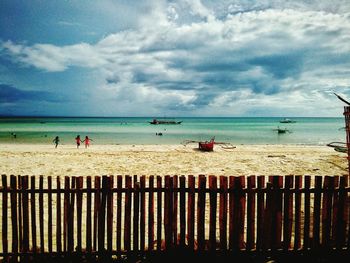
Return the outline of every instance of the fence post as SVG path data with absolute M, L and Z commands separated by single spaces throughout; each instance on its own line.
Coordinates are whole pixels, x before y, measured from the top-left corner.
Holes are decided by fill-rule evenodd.
M 294 247 L 294 250 L 298 250 L 300 248 L 301 242 L 301 194 L 300 190 L 302 186 L 302 177 L 300 176 L 296 176 L 295 179 L 295 191 L 296 189 L 295 196 L 295 212 L 294 216 L 295 226 Z
M 107 202 L 107 245 L 108 253 L 110 253 L 112 252 L 113 230 L 113 194 L 112 190 L 114 186 L 114 176 L 112 175 L 111 174 L 108 178 L 108 183 Z
M 305 250 L 310 248 L 310 193 L 311 177 L 309 176 L 305 176 L 304 179 L 304 187 L 305 191 L 304 196 L 304 238 L 303 247 Z
M 340 177 L 339 187 L 338 204 L 337 215 L 335 225 L 336 223 L 335 236 L 336 242 L 336 246 L 339 250 L 340 249 L 345 245 L 346 227 L 346 220 L 347 222 L 346 213 L 346 208 L 345 210 L 346 205 L 345 205 L 347 194 L 345 190 L 346 182 L 346 178 L 347 177 L 344 176 Z M 350 234 L 349 237 L 350 239 Z
M 12 230 L 12 251 L 13 253 L 17 253 L 18 251 L 18 233 L 17 214 L 17 195 L 15 191 L 17 190 L 16 181 L 16 177 L 13 175 L 12 174 L 10 178 L 11 196 L 11 210 Z M 16 260 L 14 261 L 17 261 L 17 257 L 16 255 Z
M 350 106 L 345 106 L 344 109 L 345 124 L 346 132 L 346 137 L 347 149 L 348 169 L 348 173 L 346 182 L 348 186 L 350 183 Z
M 324 182 L 323 190 L 324 190 L 322 205 L 322 247 L 327 249 L 330 248 L 330 243 L 331 223 L 331 219 L 332 197 L 332 192 L 334 184 L 334 177 L 326 176 Z
M 48 252 L 51 253 L 52 253 L 52 237 L 53 239 L 52 232 L 52 177 L 50 176 L 48 176 L 48 197 L 48 235 L 47 234 L 48 242 Z
M 83 186 L 83 177 L 79 176 L 77 179 L 76 185 L 77 191 L 76 196 L 77 194 L 77 252 L 81 252 L 82 250 L 82 190 L 81 190 Z
M 154 244 L 153 246 L 154 240 L 154 177 L 152 174 L 149 178 L 149 196 L 148 215 L 148 250 L 152 251 L 154 248 Z
M 255 202 L 256 198 L 255 197 L 256 195 L 255 191 L 256 183 L 256 177 L 254 176 L 249 176 L 247 186 L 248 190 L 247 199 L 247 242 L 246 249 L 249 251 L 253 249 L 254 249 L 255 235 Z
M 140 197 L 139 196 L 140 188 L 140 184 L 137 180 L 137 176 L 135 174 L 134 179 L 134 187 L 133 191 L 134 190 L 133 217 L 133 251 L 136 252 L 139 250 L 139 226 L 140 228 L 139 221 L 139 201 Z
M 264 201 L 265 192 L 264 194 L 265 182 L 265 178 L 264 176 L 260 176 L 256 179 L 258 179 L 257 196 L 257 242 L 256 246 L 257 250 L 262 250 L 263 246 L 264 238 L 264 212 L 265 208 Z
M 60 253 L 62 252 L 61 235 L 61 185 L 60 178 L 58 175 L 56 179 L 57 184 L 56 186 L 57 190 L 56 209 L 56 242 L 57 252 Z
M 185 200 L 186 202 L 185 191 L 185 186 L 186 180 L 185 176 L 181 176 L 180 179 L 180 247 L 183 248 L 185 247 L 186 231 L 186 205 Z
M 283 229 L 283 248 L 286 252 L 290 249 L 292 229 L 293 215 L 293 196 L 291 192 L 291 188 L 293 188 L 293 183 L 294 179 L 293 175 L 289 175 L 285 177 L 284 192 L 284 205 L 283 203 L 284 208 Z
M 210 218 L 209 239 L 210 245 L 209 249 L 212 251 L 216 251 L 216 222 L 217 200 L 217 180 L 216 176 L 210 176 L 209 179 L 210 199 Z
M 188 230 L 187 228 L 188 238 L 188 245 L 191 250 L 195 249 L 194 248 L 194 221 L 195 195 L 195 177 L 191 174 L 188 178 L 188 185 L 189 191 L 188 195 L 187 214 L 187 224 Z
M 315 185 L 314 204 L 313 223 L 313 247 L 315 248 L 319 248 L 320 244 L 320 221 L 321 201 L 322 181 L 322 176 L 316 176 L 315 179 Z
M 35 194 L 35 188 L 36 190 L 35 182 L 35 176 L 31 176 L 31 220 L 32 234 L 32 249 L 35 254 L 37 249 L 36 234 L 37 234 L 36 227 L 36 204 L 35 199 L 36 201 Z
M 206 178 L 204 175 L 200 175 L 199 178 L 198 185 L 197 216 L 197 232 L 198 246 L 198 250 L 204 250 L 205 242 L 205 199 L 206 195 L 205 191 L 206 187 Z
M 4 173 L 2 176 L 2 220 L 2 241 L 3 251 L 2 251 L 5 255 L 8 253 L 8 244 L 7 221 L 8 217 L 7 212 L 8 207 L 7 192 L 7 177 Z M 6 260 L 7 256 L 6 255 L 5 260 Z
M 219 214 L 219 218 L 220 238 L 220 249 L 226 250 L 227 248 L 227 197 L 228 181 L 226 176 L 220 176 L 220 195 L 219 210 L 220 210 Z
M 28 200 L 28 191 L 27 193 L 28 185 L 28 176 L 22 176 L 22 190 L 24 190 L 24 192 L 22 194 L 22 204 L 23 212 L 22 210 L 23 216 L 23 237 L 22 242 L 23 252 L 28 252 L 29 250 L 29 219 Z
M 123 179 L 121 175 L 118 175 L 117 178 L 117 215 L 116 234 L 117 234 L 116 239 L 116 245 L 118 254 L 118 256 L 121 251 L 121 238 L 122 228 L 121 230 L 122 222 L 122 183 Z
M 131 190 L 132 192 L 131 185 L 131 178 L 130 176 L 126 176 L 125 179 L 125 189 L 126 187 L 125 202 L 124 221 L 124 250 L 128 251 L 128 253 L 131 249 L 131 223 Z
M 88 253 L 91 253 L 92 251 L 92 228 L 91 211 L 92 203 L 91 180 L 91 176 L 87 176 L 86 181 L 87 196 L 86 207 L 86 249 Z
M 144 175 L 140 177 L 140 249 L 143 253 L 145 249 L 145 227 L 146 223 L 145 216 L 145 189 L 146 179 Z

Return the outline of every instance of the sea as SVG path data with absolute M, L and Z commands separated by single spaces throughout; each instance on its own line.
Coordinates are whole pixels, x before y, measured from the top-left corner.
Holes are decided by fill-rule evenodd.
M 0 143 L 47 144 L 53 144 L 53 140 L 56 136 L 60 136 L 60 143 L 66 145 L 75 143 L 74 139 L 78 134 L 83 138 L 88 135 L 92 140 L 92 144 L 111 144 L 116 145 L 123 144 L 136 145 L 159 144 L 180 144 L 187 140 L 198 141 L 210 140 L 214 135 L 216 141 L 236 144 L 285 144 L 308 145 L 325 145 L 331 142 L 345 142 L 346 136 L 344 118 L 304 117 L 287 117 L 296 123 L 279 123 L 284 118 L 272 117 L 188 117 L 168 118 L 164 120 L 173 121 L 182 121 L 181 124 L 173 125 L 167 124 L 153 125 L 149 123 L 154 118 L 140 117 L 83 117 L 1 117 L 0 122 Z M 275 130 L 279 127 L 289 130 L 285 133 L 279 133 Z

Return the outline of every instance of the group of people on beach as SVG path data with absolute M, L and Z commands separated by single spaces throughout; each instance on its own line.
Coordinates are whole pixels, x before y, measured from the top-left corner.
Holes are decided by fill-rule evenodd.
M 80 135 L 77 135 L 75 139 L 77 147 L 78 149 L 80 146 L 80 144 L 85 143 L 85 148 L 88 148 L 90 145 L 90 141 L 94 141 L 92 139 L 87 136 L 86 135 L 84 140 L 81 140 Z M 56 136 L 53 140 L 54 144 L 56 149 L 58 145 L 60 140 L 59 137 L 60 136 Z

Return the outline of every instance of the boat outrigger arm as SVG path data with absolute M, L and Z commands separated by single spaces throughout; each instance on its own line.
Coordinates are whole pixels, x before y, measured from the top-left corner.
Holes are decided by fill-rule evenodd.
M 340 96 L 335 93 L 334 93 L 338 98 L 339 99 L 345 103 L 350 106 L 350 102 L 349 102 Z

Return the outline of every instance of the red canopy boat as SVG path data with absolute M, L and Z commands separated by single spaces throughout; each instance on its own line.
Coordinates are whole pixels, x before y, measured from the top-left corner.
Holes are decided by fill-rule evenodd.
M 206 151 L 213 151 L 214 144 L 215 142 L 214 143 L 215 138 L 213 137 L 210 141 L 200 142 L 199 143 L 199 150 Z

